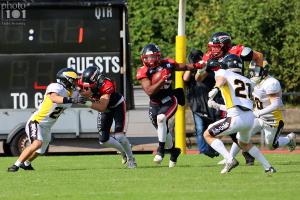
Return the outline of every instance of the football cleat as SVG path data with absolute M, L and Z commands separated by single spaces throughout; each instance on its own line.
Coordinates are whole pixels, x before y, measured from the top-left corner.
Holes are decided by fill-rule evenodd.
M 12 166 L 8 168 L 8 172 L 17 172 L 19 169 L 19 167 L 15 165 L 12 165 Z
M 221 174 L 229 173 L 231 170 L 239 165 L 239 162 L 234 158 L 233 157 L 232 161 L 226 162 L 224 167 L 221 172 Z
M 292 132 L 288 134 L 287 137 L 289 138 L 290 142 L 287 144 L 288 148 L 288 149 L 290 152 L 295 150 L 296 148 L 296 134 Z
M 174 148 L 171 150 L 171 154 L 169 164 L 169 168 L 175 167 L 176 165 L 177 159 L 179 156 L 181 152 L 181 149 L 179 148 Z
M 164 149 L 160 149 L 158 146 L 157 153 L 154 158 L 153 161 L 154 162 L 157 164 L 161 164 L 162 161 L 164 157 Z
M 153 160 L 153 162 L 155 162 L 157 164 L 161 164 L 161 163 L 163 159 L 164 158 L 160 155 L 159 154 L 155 155 L 155 156 Z
M 136 164 L 135 158 L 131 158 L 133 159 L 128 159 L 128 167 L 129 169 L 133 169 L 137 167 L 137 162 Z
M 270 168 L 266 169 L 265 168 L 265 173 L 268 174 L 272 174 L 277 172 L 276 169 L 271 166 Z
M 174 162 L 170 160 L 169 163 L 169 168 L 172 168 L 176 166 L 176 162 Z
M 31 164 L 27 166 L 23 163 L 21 163 L 20 168 L 24 169 L 25 170 L 34 170 L 34 169 Z

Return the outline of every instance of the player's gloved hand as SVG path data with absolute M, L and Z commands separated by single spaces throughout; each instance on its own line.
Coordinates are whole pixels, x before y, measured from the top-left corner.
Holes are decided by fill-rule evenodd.
M 219 91 L 219 88 L 216 87 L 212 89 L 208 94 L 208 98 L 212 100 L 213 100 L 215 96 L 216 96 Z
M 165 79 L 165 81 L 169 79 L 170 76 L 171 78 L 171 74 L 172 75 L 170 70 L 166 69 L 162 69 L 161 72 L 161 76 L 164 81 Z
M 203 72 L 205 72 L 207 68 L 205 64 L 205 67 L 201 68 L 202 69 L 197 69 L 197 73 L 201 75 L 205 73 Z
M 220 110 L 221 105 L 215 102 L 214 100 L 210 99 L 208 101 L 208 107 L 213 108 L 217 110 Z
M 80 104 L 85 103 L 86 99 L 85 97 L 79 95 L 75 97 L 64 97 L 63 100 L 63 104 L 70 104 L 68 103 L 76 104 Z
M 84 104 L 87 100 L 87 98 L 80 95 L 77 96 L 73 98 L 72 99 L 72 103 L 75 104 Z
M 205 68 L 206 70 L 206 63 L 202 60 L 198 62 L 193 64 L 193 67 L 196 69 L 201 69 Z
M 260 111 L 258 110 L 254 110 L 256 111 L 253 111 L 254 116 L 257 118 L 261 117 L 260 116 Z

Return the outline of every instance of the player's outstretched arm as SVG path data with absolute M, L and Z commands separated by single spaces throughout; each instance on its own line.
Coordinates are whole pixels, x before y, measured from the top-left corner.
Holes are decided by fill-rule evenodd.
M 92 104 L 84 103 L 90 105 L 89 107 L 100 112 L 104 112 L 106 110 L 109 103 L 110 98 L 110 94 L 105 94 L 101 96 L 99 100 L 100 101 L 95 101 L 90 103 Z

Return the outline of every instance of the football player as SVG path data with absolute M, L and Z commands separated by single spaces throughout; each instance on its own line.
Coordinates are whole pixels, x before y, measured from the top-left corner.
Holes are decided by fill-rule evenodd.
M 206 66 L 214 71 L 218 70 L 219 66 L 218 64 L 218 60 L 222 59 L 225 55 L 230 54 L 234 54 L 238 56 L 242 59 L 243 63 L 245 61 L 254 61 L 256 62 L 258 66 L 262 66 L 263 60 L 263 54 L 250 48 L 240 44 L 236 45 L 233 45 L 231 35 L 225 32 L 216 32 L 214 33 L 213 33 L 209 40 L 208 45 L 208 50 L 204 55 L 202 59 L 201 64 Z M 248 165 L 253 165 L 254 162 L 254 158 L 249 154 L 247 152 L 243 152 L 243 156 L 245 157 L 246 163 Z M 232 139 L 236 142 L 236 139 L 233 134 L 232 136 L 231 134 Z M 203 76 L 207 75 L 204 71 Z M 222 160 L 219 164 L 223 164 Z M 244 71 L 244 69 L 241 70 Z
M 83 73 L 78 82 L 78 86 L 80 90 L 80 94 L 85 97 L 89 99 L 84 105 L 98 111 L 97 125 L 99 133 L 99 142 L 101 146 L 114 148 L 121 152 L 122 158 L 122 164 L 127 164 L 128 168 L 132 169 L 137 167 L 135 159 L 132 152 L 131 145 L 124 132 L 126 116 L 126 105 L 124 97 L 119 93 L 117 92 L 113 83 L 110 79 L 101 74 L 97 67 L 88 67 Z M 111 127 L 114 121 L 115 123 L 114 132 L 111 132 Z
M 222 174 L 230 172 L 234 168 L 239 165 L 238 161 L 228 152 L 221 140 L 217 138 L 220 135 L 229 135 L 235 133 L 237 133 L 238 142 L 242 149 L 257 159 L 261 162 L 266 172 L 272 173 L 275 171 L 259 150 L 258 148 L 250 144 L 250 131 L 255 118 L 252 111 L 253 107 L 253 103 L 251 99 L 250 100 L 252 83 L 248 78 L 242 76 L 243 63 L 239 56 L 232 54 L 227 54 L 220 62 L 221 69 L 215 72 L 215 76 L 216 84 L 214 89 L 209 92 L 209 105 L 216 108 L 218 104 L 213 101 L 214 98 L 220 90 L 224 100 L 227 113 L 226 118 L 220 120 L 210 125 L 204 134 L 204 136 L 208 144 L 223 156 L 226 160 L 225 165 L 221 172 Z M 223 106 L 219 106 L 220 109 L 224 110 Z
M 26 123 L 25 130 L 30 142 L 30 145 L 24 149 L 20 156 L 15 163 L 15 164 L 8 168 L 8 172 L 16 172 L 20 167 L 25 170 L 35 170 L 30 163 L 40 154 L 44 154 L 49 144 L 51 137 L 50 130 L 57 120 L 61 114 L 65 109 L 70 108 L 73 103 L 83 103 L 84 99 L 79 95 L 76 89 L 77 81 L 77 72 L 70 68 L 63 68 L 56 74 L 57 82 L 55 83 L 51 83 L 47 88 L 42 102 L 38 108 Z
M 269 74 L 269 68 L 270 66 L 265 59 L 262 67 L 257 66 L 255 62 L 251 62 L 249 66 L 249 75 L 251 80 L 256 84 L 254 88 L 253 94 L 253 98 L 255 103 L 255 108 L 254 112 L 255 118 L 254 124 L 251 131 L 251 134 L 254 135 L 259 132 L 263 132 L 265 142 L 269 150 L 273 150 L 279 147 L 287 146 L 290 152 L 296 149 L 296 136 L 294 132 L 290 133 L 286 136 L 280 136 L 282 130 L 284 126 L 284 106 L 282 100 L 282 92 L 281 87 L 279 81 L 270 75 Z M 235 145 L 232 146 L 232 156 L 235 157 L 239 150 L 239 147 Z
M 176 165 L 177 159 L 180 153 L 180 149 L 175 147 L 172 136 L 169 132 L 168 125 L 168 121 L 176 112 L 178 104 L 183 105 L 185 104 L 183 90 L 178 89 L 174 90 L 172 88 L 172 73 L 176 70 L 188 70 L 196 68 L 199 68 L 199 63 L 186 65 L 178 63 L 172 59 L 167 58 L 163 59 L 161 56 L 160 48 L 156 45 L 151 43 L 144 47 L 141 52 L 141 59 L 143 66 L 138 69 L 136 77 L 145 92 L 150 98 L 149 117 L 154 127 L 156 128 L 158 136 L 158 141 L 159 145 L 153 161 L 158 164 L 161 164 L 165 154 L 165 149 L 169 149 L 171 154 L 169 162 L 169 167 L 173 167 Z M 156 82 L 152 82 L 153 75 L 159 72 L 161 75 L 161 79 Z

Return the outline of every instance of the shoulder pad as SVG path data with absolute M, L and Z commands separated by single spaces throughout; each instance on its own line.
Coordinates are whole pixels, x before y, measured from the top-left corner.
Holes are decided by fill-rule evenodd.
M 115 88 L 113 82 L 112 83 L 109 79 L 105 79 L 101 88 L 99 89 L 101 94 L 113 94 L 111 93 L 115 92 Z
M 49 84 L 46 90 L 46 94 L 54 92 L 54 93 L 58 93 L 63 90 L 64 90 L 64 88 L 61 84 L 57 83 L 53 83 Z
M 148 68 L 145 66 L 142 67 L 137 70 L 136 79 L 139 80 L 143 79 L 144 78 L 148 78 L 147 75 Z
M 268 78 L 265 83 L 265 87 L 264 87 L 267 94 L 273 94 L 281 92 L 281 86 L 278 80 L 274 78 L 270 77 L 272 78 Z

